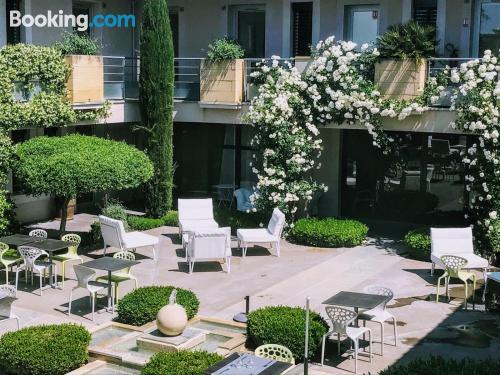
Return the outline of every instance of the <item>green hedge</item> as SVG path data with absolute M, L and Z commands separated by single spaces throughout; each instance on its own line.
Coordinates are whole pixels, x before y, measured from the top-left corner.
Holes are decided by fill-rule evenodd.
M 412 230 L 407 233 L 404 238 L 404 243 L 408 246 L 410 258 L 425 261 L 429 261 L 431 252 L 431 245 L 430 228 L 420 228 L 418 229 Z
M 204 351 L 180 351 L 178 352 L 161 352 L 154 355 L 141 372 L 141 375 L 203 375 L 208 368 L 223 359 L 223 357 L 217 354 Z
M 380 372 L 380 375 L 463 375 L 461 374 L 472 375 L 499 374 L 500 372 L 500 360 L 481 360 L 465 359 L 458 361 L 451 359 L 445 359 L 441 357 L 430 357 L 428 358 L 420 358 L 403 365 L 393 365 Z
M 90 333 L 82 326 L 71 324 L 62 324 L 60 325 L 46 325 L 29 327 L 13 332 L 7 333 L 0 338 L 0 373 L 5 374 L 62 375 L 74 370 L 85 364 L 88 360 L 87 348 L 91 339 Z
M 150 286 L 139 288 L 124 296 L 118 303 L 118 314 L 116 321 L 137 326 L 140 326 L 156 319 L 156 316 L 159 310 L 168 303 L 169 297 L 174 288 L 177 289 L 177 302 L 185 308 L 189 319 L 193 318 L 197 314 L 199 306 L 199 301 L 197 297 L 192 291 L 171 286 Z
M 305 345 L 304 347 L 305 325 L 305 310 L 299 307 L 279 306 L 271 306 L 252 311 L 248 316 L 247 329 L 249 338 L 258 346 L 265 344 L 277 344 L 285 346 L 291 350 L 296 360 L 301 361 L 304 357 Z M 310 319 L 309 356 L 312 357 L 321 345 L 323 335 L 328 331 L 328 325 L 324 319 L 316 313 L 311 312 Z
M 131 229 L 136 230 L 143 231 L 163 226 L 178 226 L 178 215 L 177 211 L 168 211 L 163 217 L 159 218 L 152 218 L 132 215 L 128 217 L 128 224 Z
M 365 239 L 368 231 L 368 227 L 359 221 L 351 220 L 342 220 L 333 218 L 319 219 L 311 218 L 313 219 L 301 219 L 296 222 L 290 233 L 290 240 L 298 244 L 322 247 L 350 247 L 360 245 Z

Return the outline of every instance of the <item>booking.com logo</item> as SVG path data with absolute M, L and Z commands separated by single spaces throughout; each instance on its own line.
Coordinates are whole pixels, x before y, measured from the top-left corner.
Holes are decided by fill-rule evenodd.
M 91 28 L 100 28 L 104 27 L 115 28 L 122 28 L 131 27 L 135 28 L 136 24 L 136 20 L 135 15 L 129 14 L 96 14 L 90 20 L 88 15 L 82 15 L 64 14 L 63 10 L 54 13 L 50 10 L 45 14 L 32 15 L 28 14 L 23 15 L 19 10 L 10 11 L 10 27 L 32 27 L 67 28 L 72 27 L 79 31 L 85 31 Z

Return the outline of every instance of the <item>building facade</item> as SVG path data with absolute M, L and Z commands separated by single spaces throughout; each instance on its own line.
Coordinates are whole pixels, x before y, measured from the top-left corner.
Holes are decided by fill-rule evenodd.
M 174 125 L 174 156 L 177 166 L 175 181 L 177 196 L 207 196 L 217 193 L 217 185 L 252 186 L 256 180 L 249 166 L 253 150 L 250 145 L 253 128 L 241 121 L 252 95 L 250 74 L 258 60 L 276 55 L 291 59 L 309 54 L 310 46 L 331 35 L 359 43 L 372 42 L 390 26 L 413 19 L 437 26 L 437 55 L 443 58 L 465 59 L 479 56 L 484 49 L 498 50 L 500 46 L 500 2 L 492 0 L 275 0 L 169 0 L 169 4 L 176 58 L 176 94 Z M 384 203 L 380 193 L 395 186 L 399 190 L 428 192 L 438 199 L 432 212 L 442 215 L 458 216 L 466 200 L 458 155 L 473 139 L 450 128 L 455 115 L 446 108 L 435 108 L 419 116 L 411 116 L 403 121 L 387 120 L 384 126 L 401 138 L 403 163 L 381 178 L 376 166 L 384 163 L 374 155 L 367 133 L 360 127 L 331 124 L 320 130 L 324 145 L 321 168 L 316 177 L 329 187 L 328 192 L 316 198 L 314 213 L 323 216 L 391 216 L 390 202 Z M 143 1 L 125 0 L 84 1 L 68 0 L 0 0 L 0 46 L 17 42 L 50 45 L 60 39 L 63 32 L 72 29 L 28 27 L 10 28 L 8 19 L 10 10 L 19 10 L 24 14 L 46 14 L 48 10 L 70 14 L 134 14 L 138 27 L 90 29 L 89 34 L 103 45 L 105 96 L 112 103 L 110 117 L 98 123 L 72 124 L 62 128 L 24 129 L 11 132 L 15 143 L 35 136 L 44 135 L 56 136 L 75 132 L 119 139 L 135 144 L 139 144 L 138 133 L 132 130 L 139 121 L 137 76 L 140 65 L 139 32 Z M 200 63 L 211 40 L 226 36 L 236 39 L 245 48 L 244 102 L 236 104 L 202 102 L 200 98 Z M 41 220 L 51 216 L 52 197 L 34 198 L 19 194 L 14 176 L 9 188 L 13 193 L 20 221 Z M 79 206 L 91 205 L 99 200 L 98 196 L 79 197 Z M 421 216 L 404 218 L 410 221 L 427 221 L 425 209 Z M 434 61 L 436 69 L 445 63 L 456 63 L 461 60 Z M 386 209 L 376 213 L 376 208 L 385 205 Z

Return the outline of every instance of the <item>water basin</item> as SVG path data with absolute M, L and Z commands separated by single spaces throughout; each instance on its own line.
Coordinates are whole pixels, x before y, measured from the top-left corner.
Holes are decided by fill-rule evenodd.
M 132 330 L 117 326 L 111 325 L 105 328 L 100 329 L 93 333 L 92 336 L 91 346 L 98 346 L 110 340 L 122 337 L 129 333 L 134 332 Z

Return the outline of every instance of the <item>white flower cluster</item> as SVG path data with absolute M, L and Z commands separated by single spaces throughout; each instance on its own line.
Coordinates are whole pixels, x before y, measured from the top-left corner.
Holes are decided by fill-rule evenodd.
M 484 57 L 463 63 L 457 68 L 450 69 L 449 80 L 458 86 L 451 98 L 452 104 L 450 109 L 456 111 L 457 117 L 454 127 L 476 134 L 478 141 L 461 154 L 466 174 L 465 179 L 466 190 L 470 192 L 469 213 L 465 216 L 474 222 L 475 235 L 483 247 L 483 251 L 489 251 L 496 250 L 489 240 L 491 234 L 498 233 L 500 221 L 496 215 L 500 205 L 500 148 L 499 144 L 500 132 L 500 59 L 489 50 L 485 50 Z

